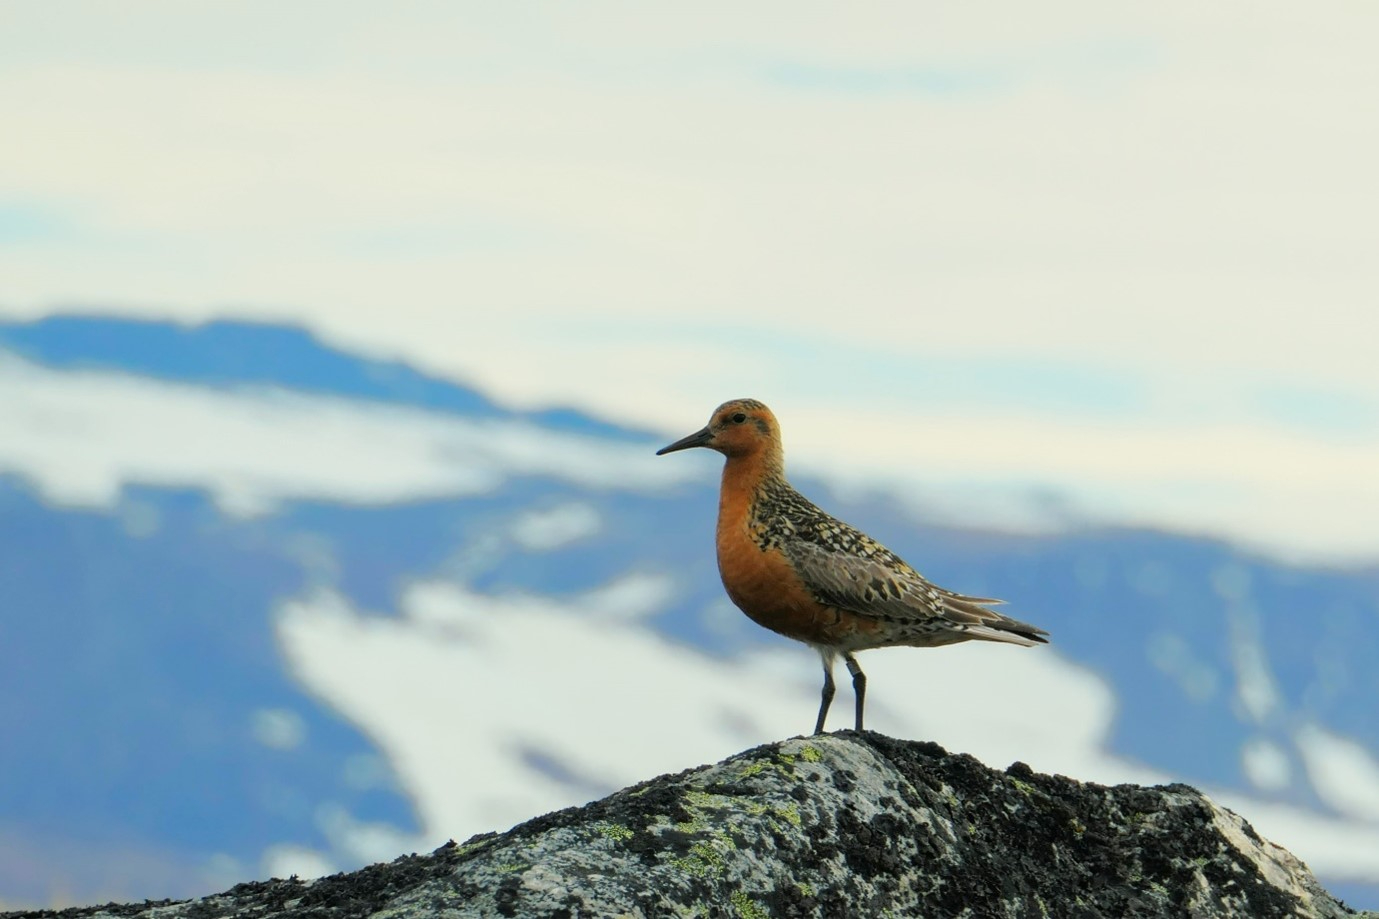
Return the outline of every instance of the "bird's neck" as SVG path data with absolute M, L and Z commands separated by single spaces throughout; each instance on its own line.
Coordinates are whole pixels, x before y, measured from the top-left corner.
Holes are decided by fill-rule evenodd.
M 757 496 L 762 489 L 775 482 L 784 482 L 783 459 L 780 449 L 768 449 L 746 454 L 728 456 L 724 466 L 720 493 L 719 528 L 745 526 L 750 518 Z

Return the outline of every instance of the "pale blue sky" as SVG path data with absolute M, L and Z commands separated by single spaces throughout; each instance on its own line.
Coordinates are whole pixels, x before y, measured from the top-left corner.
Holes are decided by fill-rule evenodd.
M 697 422 L 723 397 L 754 394 L 778 408 L 797 463 L 846 476 L 890 476 L 930 491 L 948 482 L 1043 483 L 1127 519 L 1220 531 L 1294 533 L 1301 517 L 1317 530 L 1290 539 L 1365 546 L 1355 510 L 1379 516 L 1376 342 L 1379 132 L 1363 117 L 1379 100 L 1378 17 L 1363 3 L 1303 11 L 1282 3 L 1162 4 L 1132 10 L 1081 1 L 1048 5 L 684 4 L 331 4 L 127 2 L 33 3 L 6 3 L 0 20 L 0 277 L 0 313 L 23 318 L 73 307 L 190 320 L 236 315 L 304 323 L 331 341 L 477 383 L 512 405 L 566 404 L 673 433 Z

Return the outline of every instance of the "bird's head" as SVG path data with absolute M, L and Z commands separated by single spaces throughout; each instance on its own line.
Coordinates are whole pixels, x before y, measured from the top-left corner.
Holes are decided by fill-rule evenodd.
M 730 457 L 746 456 L 779 450 L 780 440 L 779 427 L 775 417 L 765 405 L 753 399 L 736 399 L 724 403 L 716 409 L 705 427 L 657 451 L 658 455 L 696 447 L 707 447 Z

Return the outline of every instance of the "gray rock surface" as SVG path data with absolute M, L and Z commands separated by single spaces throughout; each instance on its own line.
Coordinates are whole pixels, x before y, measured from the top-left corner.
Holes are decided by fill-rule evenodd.
M 1330 897 L 1295 856 L 1259 837 L 1248 823 L 1185 785 L 1104 787 L 1035 773 L 1018 762 L 1002 773 L 931 744 L 845 732 L 760 746 L 718 764 L 648 781 L 586 806 L 548 814 L 510 830 L 318 881 L 280 880 L 248 883 L 200 900 L 104 906 L 6 916 L 137 917 L 144 919 L 214 919 L 218 917 L 671 917 L 1060 917 L 1346 917 L 1359 915 Z

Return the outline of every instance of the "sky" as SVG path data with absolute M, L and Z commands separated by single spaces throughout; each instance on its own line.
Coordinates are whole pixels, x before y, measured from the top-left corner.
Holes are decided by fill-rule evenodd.
M 1379 122 L 1378 12 L 1358 1 L 1311 10 L 1283 3 L 1047 4 L 578 4 L 163 2 L 18 2 L 0 7 L 0 317 L 21 318 L 74 310 L 194 321 L 231 316 L 301 323 L 334 343 L 476 385 L 510 406 L 568 405 L 675 437 L 698 428 L 719 401 L 749 394 L 781 416 L 792 465 L 860 487 L 896 486 L 942 516 L 1021 528 L 1110 520 L 1210 533 L 1299 560 L 1348 563 L 1379 558 L 1379 424 L 1378 301 Z

